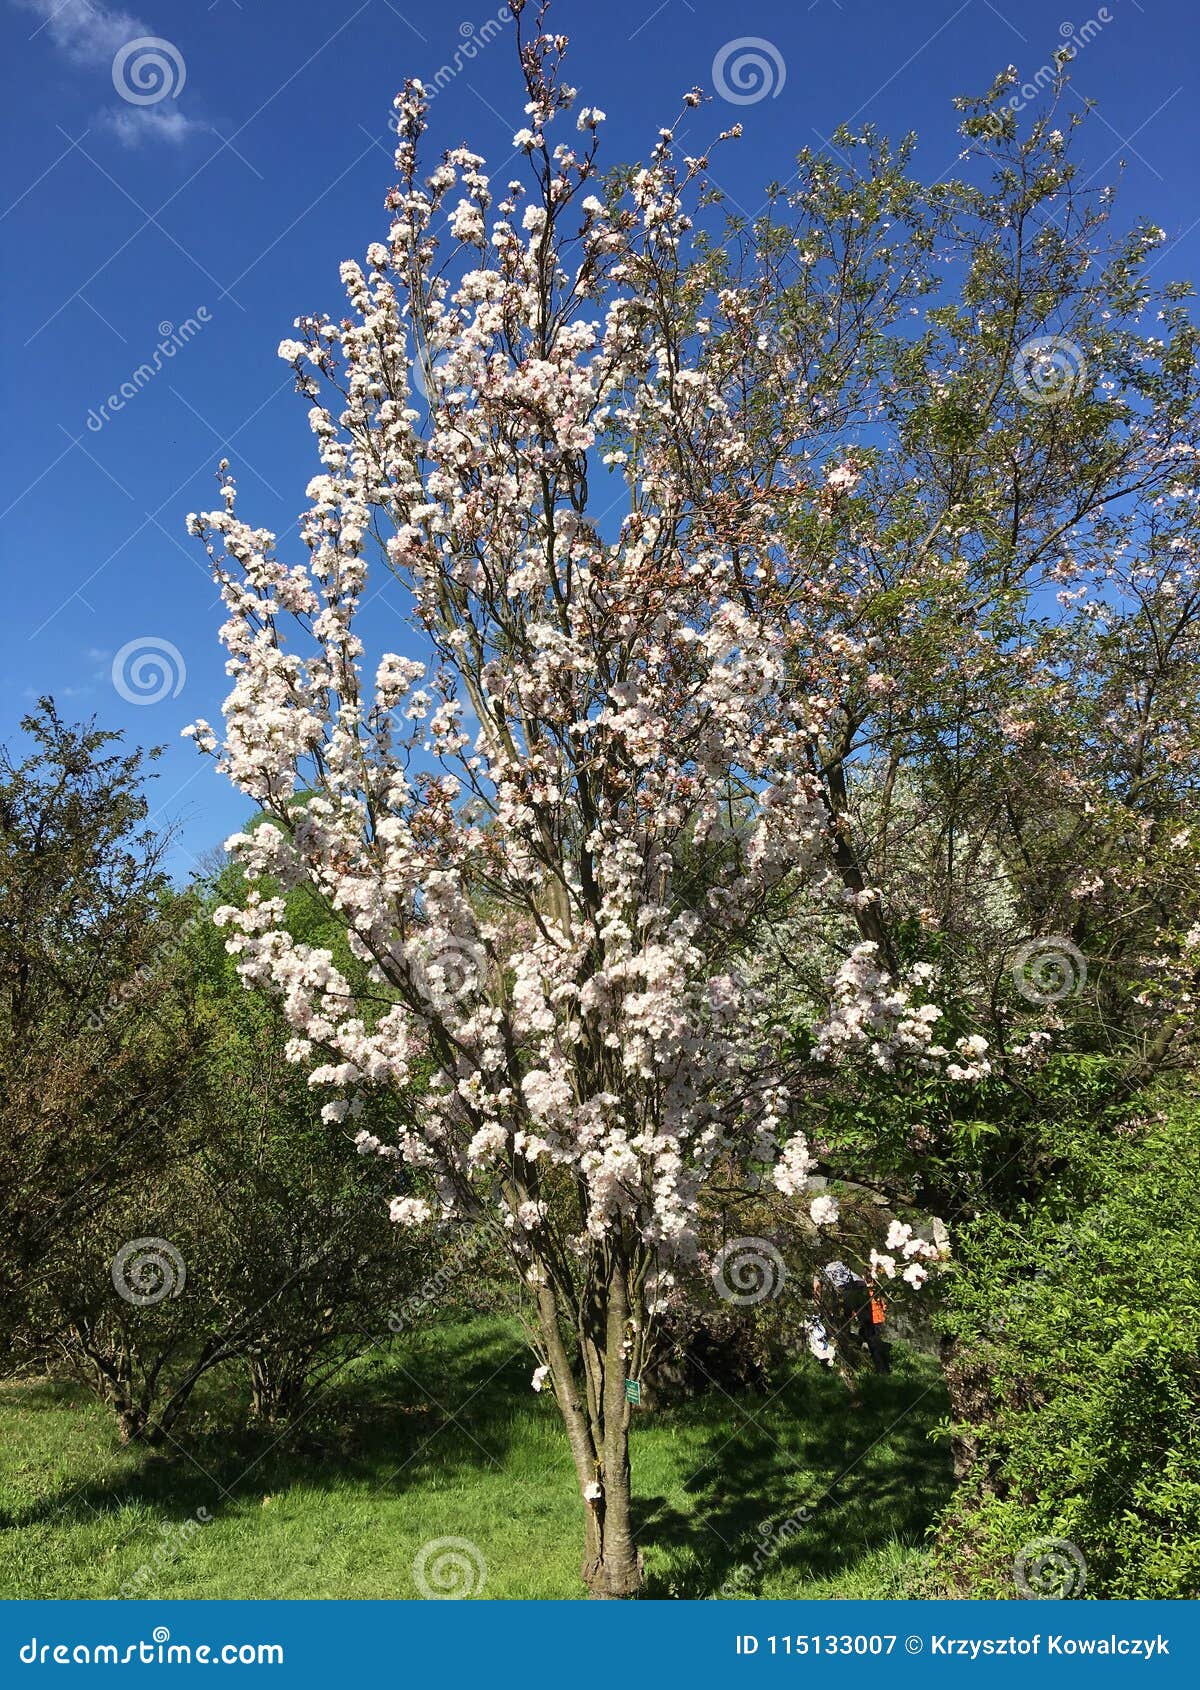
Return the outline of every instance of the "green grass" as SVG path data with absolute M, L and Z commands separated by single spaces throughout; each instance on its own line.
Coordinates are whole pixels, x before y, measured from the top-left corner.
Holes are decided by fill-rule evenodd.
M 413 1560 L 429 1540 L 451 1536 L 471 1540 L 485 1560 L 487 1598 L 571 1598 L 580 1595 L 581 1506 L 554 1404 L 529 1390 L 530 1361 L 516 1329 L 498 1321 L 475 1320 L 429 1330 L 356 1367 L 288 1440 L 230 1430 L 229 1406 L 212 1392 L 163 1453 L 119 1447 L 110 1417 L 88 1397 L 63 1386 L 38 1381 L 0 1388 L 0 1597 L 112 1597 L 138 1580 L 137 1594 L 162 1598 L 406 1598 L 415 1596 Z M 677 1409 L 645 1414 L 636 1425 L 632 1463 L 650 1596 L 867 1597 L 913 1594 L 925 1570 L 924 1533 L 950 1491 L 949 1456 L 927 1434 L 946 1407 L 936 1369 L 929 1360 L 898 1348 L 893 1376 L 865 1380 L 863 1407 L 851 1410 L 837 1381 L 805 1361 L 773 1397 L 715 1392 Z M 179 1528 L 202 1507 L 212 1519 L 181 1539 Z

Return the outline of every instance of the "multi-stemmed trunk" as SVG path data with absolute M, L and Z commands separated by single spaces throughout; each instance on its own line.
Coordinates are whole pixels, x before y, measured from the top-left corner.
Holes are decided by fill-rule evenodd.
M 557 1401 L 568 1436 L 585 1511 L 585 1544 L 581 1575 L 590 1595 L 597 1600 L 637 1596 L 642 1584 L 642 1560 L 636 1544 L 633 1520 L 629 1444 L 631 1405 L 627 1397 L 629 1342 L 629 1299 L 624 1266 L 611 1262 L 604 1284 L 591 1292 L 585 1308 L 567 1311 L 551 1286 L 542 1287 L 538 1295 L 538 1322 Z M 579 1363 L 573 1367 L 563 1336 L 562 1315 L 569 1313 L 579 1334 Z

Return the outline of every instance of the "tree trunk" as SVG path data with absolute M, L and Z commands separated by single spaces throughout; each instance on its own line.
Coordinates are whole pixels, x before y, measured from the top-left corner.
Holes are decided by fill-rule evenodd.
M 625 1341 L 626 1303 L 624 1275 L 616 1269 L 606 1289 L 602 1345 L 583 1346 L 582 1360 L 589 1411 L 585 1407 L 562 1337 L 554 1292 L 543 1287 L 538 1296 L 539 1325 L 550 1365 L 555 1394 L 570 1444 L 585 1508 L 585 1544 L 581 1575 L 592 1599 L 618 1599 L 638 1595 L 643 1581 L 642 1559 L 634 1539 L 628 1433 L 630 1408 L 625 1396 Z
M 603 1487 L 600 1553 L 595 1582 L 587 1581 L 594 1594 L 621 1597 L 636 1595 L 642 1584 L 642 1567 L 633 1532 L 629 1439 L 630 1405 L 626 1398 L 625 1338 L 628 1312 L 624 1273 L 617 1267 L 610 1281 L 607 1300 L 603 1390 Z

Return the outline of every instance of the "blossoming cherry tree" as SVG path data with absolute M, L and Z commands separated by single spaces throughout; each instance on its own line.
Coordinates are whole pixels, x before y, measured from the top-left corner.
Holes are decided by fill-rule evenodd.
M 279 993 L 294 1031 L 289 1053 L 329 1095 L 325 1117 L 351 1131 L 365 1093 L 383 1087 L 412 1102 L 393 1144 L 359 1134 L 360 1149 L 395 1160 L 398 1225 L 496 1225 L 531 1301 L 536 1388 L 552 1391 L 569 1439 L 585 1516 L 584 1580 L 596 1596 L 629 1596 L 642 1581 L 630 1504 L 629 1391 L 654 1362 L 655 1322 L 679 1264 L 695 1255 L 705 1193 L 714 1180 L 758 1169 L 795 1197 L 806 1189 L 813 1158 L 790 1122 L 784 1045 L 744 966 L 772 903 L 795 887 L 842 908 L 830 822 L 810 765 L 811 732 L 832 701 L 787 683 L 787 624 L 771 614 L 771 500 L 743 496 L 750 454 L 685 280 L 686 204 L 708 160 L 678 157 L 670 130 L 624 186 L 597 191 L 598 109 L 582 107 L 561 75 L 562 37 L 521 41 L 528 125 L 516 135 L 527 178 L 495 189 L 478 155 L 460 146 L 421 179 L 426 100 L 416 81 L 397 99 L 399 145 L 388 235 L 342 269 L 347 315 L 302 318 L 280 349 L 307 397 L 322 468 L 309 485 L 302 564 L 277 558 L 272 534 L 241 521 L 228 475 L 220 509 L 190 520 L 207 544 L 229 614 L 222 631 L 232 683 L 221 741 L 204 721 L 189 730 L 268 819 L 231 843 L 249 878 L 245 907 L 221 911 L 247 983 Z M 284 925 L 286 890 L 303 881 L 338 914 L 370 984 L 357 990 L 327 952 L 296 941 Z M 374 597 L 386 594 L 411 620 L 411 655 L 366 649 Z M 930 1028 L 902 999 L 877 1014 L 872 1037 L 930 1043 Z M 864 1024 L 844 982 L 835 1040 Z

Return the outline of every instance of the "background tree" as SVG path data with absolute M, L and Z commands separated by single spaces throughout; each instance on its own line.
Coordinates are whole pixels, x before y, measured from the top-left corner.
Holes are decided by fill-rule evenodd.
M 190 910 L 170 897 L 162 865 L 168 839 L 145 826 L 149 810 L 142 783 L 154 753 L 116 751 L 117 736 L 94 727 L 65 725 L 48 699 L 22 725 L 32 744 L 22 759 L 0 751 L 0 822 L 3 828 L 3 865 L 0 871 L 0 961 L 4 982 L 0 1029 L 0 1308 L 10 1320 L 44 1269 L 110 1198 L 131 1188 L 165 1157 L 169 1125 L 185 1119 L 197 1080 L 198 1031 L 193 1002 L 171 961 Z
M 146 827 L 145 757 L 112 750 L 119 738 L 90 726 L 66 726 L 48 701 L 24 724 L 34 747 L 22 762 L 4 757 L 5 870 L 0 905 L 7 989 L 0 1144 L 6 1178 L 3 1312 L 11 1372 L 48 1370 L 81 1379 L 113 1410 L 122 1440 L 168 1438 L 202 1379 L 221 1364 L 238 1364 L 250 1374 L 252 1412 L 287 1423 L 335 1372 L 389 1333 L 388 1314 L 430 1270 L 431 1250 L 401 1249 L 387 1218 L 385 1169 L 329 1135 L 303 1077 L 283 1057 L 286 1034 L 279 1011 L 244 994 L 210 918 L 218 895 L 205 883 L 176 893 L 161 868 L 168 840 Z

